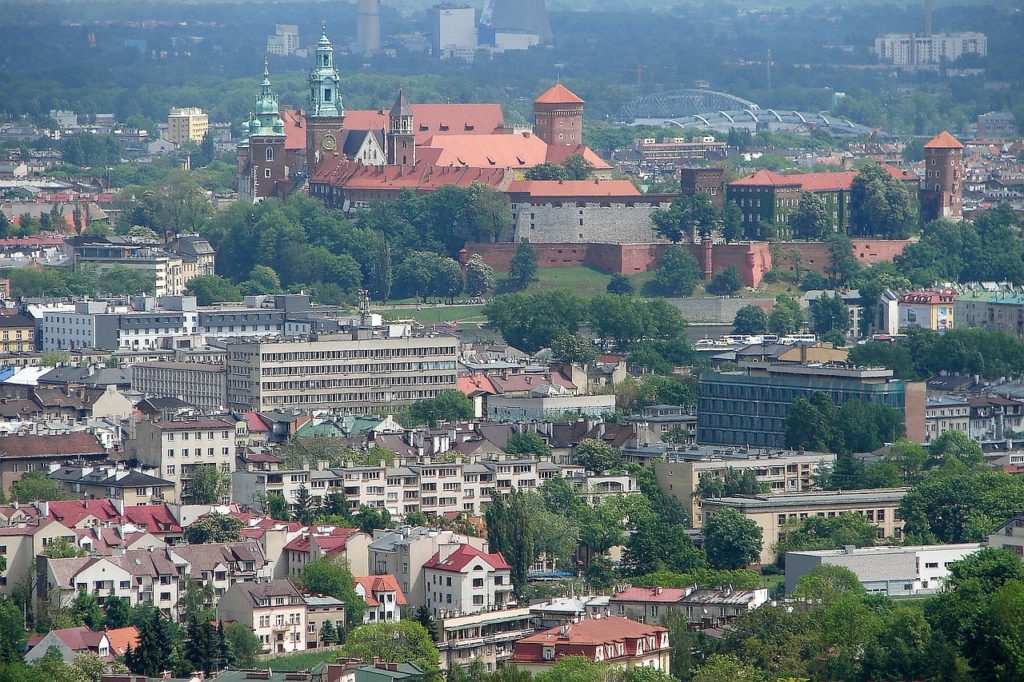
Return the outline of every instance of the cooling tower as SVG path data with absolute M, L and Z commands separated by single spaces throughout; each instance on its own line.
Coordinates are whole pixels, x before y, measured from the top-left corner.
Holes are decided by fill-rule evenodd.
M 381 0 L 358 0 L 357 7 L 357 41 L 364 54 L 374 54 L 380 51 L 381 43 L 381 27 L 380 14 Z
M 491 0 L 488 4 L 490 10 L 489 27 L 495 31 L 511 31 L 538 34 L 541 44 L 550 44 L 552 40 L 552 34 L 546 9 L 545 0 Z M 484 21 L 487 21 L 486 10 Z

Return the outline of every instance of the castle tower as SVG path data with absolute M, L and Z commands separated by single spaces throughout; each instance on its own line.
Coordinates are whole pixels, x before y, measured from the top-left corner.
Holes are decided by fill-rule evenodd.
M 584 101 L 559 83 L 548 90 L 534 101 L 535 123 L 536 134 L 549 145 L 568 146 L 577 146 L 583 144 L 582 128 Z
M 325 24 L 315 50 L 315 64 L 309 75 L 309 101 L 306 119 L 306 152 L 307 176 L 311 177 L 315 172 L 321 159 L 326 155 L 335 154 L 341 142 L 344 119 L 344 111 L 340 88 L 340 77 L 334 63 L 333 47 L 326 34 Z
M 921 193 L 921 215 L 923 223 L 942 218 L 957 220 L 962 219 L 962 188 L 964 176 L 963 145 L 948 132 L 944 131 L 924 145 L 926 170 Z
M 413 113 L 404 95 L 404 89 L 400 88 L 399 94 L 389 114 L 389 132 L 387 146 L 387 163 L 391 165 L 416 166 L 416 152 Z
M 241 196 L 257 203 L 269 197 L 285 197 L 288 191 L 288 169 L 286 161 L 285 145 L 286 137 L 283 120 L 280 118 L 278 100 L 272 89 L 265 57 L 263 79 L 259 93 L 255 99 L 255 109 L 248 122 L 242 124 L 242 140 L 238 146 L 238 155 L 240 174 L 239 191 Z

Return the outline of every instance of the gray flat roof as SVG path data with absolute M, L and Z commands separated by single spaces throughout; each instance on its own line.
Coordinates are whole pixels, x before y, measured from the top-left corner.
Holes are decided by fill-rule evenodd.
M 904 546 L 887 546 L 856 548 L 849 552 L 841 548 L 828 550 L 814 550 L 791 552 L 786 553 L 802 556 L 823 557 L 837 557 L 844 556 L 867 557 L 885 555 L 915 554 L 922 551 L 962 550 L 979 549 L 983 547 L 983 543 L 962 543 L 960 544 L 947 544 Z
M 909 488 L 842 492 L 821 491 L 795 494 L 765 495 L 742 497 L 707 498 L 702 501 L 704 505 L 717 505 L 747 509 L 785 507 L 833 506 L 840 504 L 854 504 L 896 502 L 902 500 Z

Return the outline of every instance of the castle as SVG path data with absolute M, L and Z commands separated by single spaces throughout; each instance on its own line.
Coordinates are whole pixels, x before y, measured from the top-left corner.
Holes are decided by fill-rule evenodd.
M 315 49 L 315 62 L 308 78 L 308 98 L 305 111 L 282 107 L 274 93 L 266 64 L 252 114 L 242 126 L 242 138 L 237 148 L 238 197 L 255 203 L 271 197 L 283 198 L 300 191 L 325 198 L 340 179 L 375 173 L 380 177 L 407 178 L 414 174 L 448 180 L 445 184 L 459 184 L 454 177 L 471 178 L 497 188 L 514 179 L 512 173 L 544 163 L 560 163 L 575 153 L 589 161 L 600 178 L 609 176 L 612 167 L 582 143 L 584 101 L 558 83 L 535 100 L 536 129 L 507 125 L 499 104 L 410 104 L 401 88 L 391 109 L 345 111 L 331 42 L 324 29 Z

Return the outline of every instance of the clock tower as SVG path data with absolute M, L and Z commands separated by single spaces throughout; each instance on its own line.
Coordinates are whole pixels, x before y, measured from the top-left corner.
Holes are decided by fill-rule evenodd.
M 307 177 L 311 177 L 315 172 L 321 159 L 326 156 L 340 153 L 338 149 L 341 143 L 344 120 L 344 111 L 340 89 L 340 76 L 334 64 L 333 47 L 326 34 L 325 24 L 315 50 L 315 64 L 309 75 L 309 105 L 306 117 L 306 151 Z

